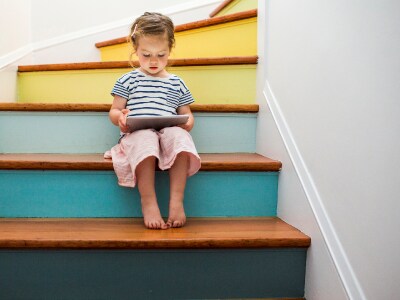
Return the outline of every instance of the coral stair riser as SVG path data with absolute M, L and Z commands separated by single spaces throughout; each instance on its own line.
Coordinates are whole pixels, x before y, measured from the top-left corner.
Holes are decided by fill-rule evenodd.
M 190 58 L 238 56 L 249 56 L 257 54 L 257 10 L 251 10 L 234 14 L 230 16 L 210 19 L 176 26 L 175 32 L 176 46 L 172 49 L 171 58 Z M 127 60 L 131 56 L 132 48 L 126 37 L 122 37 L 113 40 L 102 42 L 96 44 L 100 51 L 102 61 L 114 61 Z M 136 58 L 136 54 L 131 57 Z
M 31 103 L 43 102 L 66 103 L 112 103 L 111 90 L 118 78 L 132 69 L 126 61 L 118 63 L 69 64 L 62 70 L 51 65 L 39 66 L 20 66 L 18 77 L 18 102 Z M 257 57 L 245 57 L 243 58 L 229 58 L 205 60 L 183 61 L 177 66 L 169 67 L 168 71 L 183 78 L 193 95 L 197 103 L 206 104 L 216 103 L 221 104 L 255 104 L 256 70 Z

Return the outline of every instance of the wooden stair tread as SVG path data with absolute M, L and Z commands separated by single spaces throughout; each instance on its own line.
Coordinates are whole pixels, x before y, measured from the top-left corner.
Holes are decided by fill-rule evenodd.
M 0 248 L 116 248 L 122 249 L 163 248 L 231 248 L 292 247 L 308 247 L 311 239 L 295 228 L 275 217 L 258 217 L 256 218 L 189 218 L 185 227 L 176 229 L 162 230 L 150 230 L 145 228 L 141 218 L 111 218 L 107 219 L 101 218 L 77 219 L 28 219 L 24 218 L 0 219 Z
M 89 103 L 0 103 L 0 111 L 44 111 L 51 112 L 49 111 L 60 112 L 107 112 L 111 109 L 111 104 Z M 234 113 L 257 113 L 259 110 L 259 104 L 193 104 L 189 106 L 193 112 L 197 112 Z
M 103 159 L 103 154 L 0 154 L 0 169 L 14 170 L 18 169 L 33 170 L 113 170 L 112 159 Z M 234 153 L 212 154 L 204 153 L 200 155 L 202 162 L 201 171 L 270 171 L 272 172 L 281 170 L 281 162 L 273 160 L 258 154 L 252 153 Z
M 175 26 L 175 33 L 190 30 L 207 27 L 222 24 L 236 21 L 256 17 L 257 15 L 257 9 L 236 13 L 224 16 L 216 17 L 188 23 Z M 120 44 L 127 43 L 127 36 L 96 43 L 95 46 L 98 48 L 115 45 Z
M 28 65 L 22 65 L 18 66 L 18 72 L 29 72 L 52 71 L 84 70 L 95 69 L 105 69 L 128 68 L 132 68 L 129 61 L 112 61 L 108 62 L 88 62 L 76 63 L 54 64 Z M 258 58 L 257 56 L 247 56 L 243 57 L 226 57 L 208 58 L 168 59 L 168 67 L 189 66 L 200 66 L 223 65 L 234 65 L 253 64 L 257 64 Z M 139 61 L 132 61 L 133 66 L 138 67 L 139 65 Z

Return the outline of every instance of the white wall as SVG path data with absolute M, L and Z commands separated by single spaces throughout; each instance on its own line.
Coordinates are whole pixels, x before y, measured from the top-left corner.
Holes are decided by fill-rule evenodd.
M 400 242 L 398 231 L 400 227 L 399 176 L 400 160 L 399 155 L 400 105 L 398 101 L 400 93 L 400 3 L 396 0 L 371 1 L 353 1 L 269 0 L 266 5 L 265 80 L 258 88 L 266 92 L 266 98 L 260 97 L 260 101 L 264 108 L 260 122 L 258 151 L 271 155 L 275 158 L 283 158 L 284 169 L 280 178 L 279 215 L 312 236 L 311 258 L 308 262 L 306 294 L 307 299 L 346 299 L 336 276 L 327 274 L 335 271 L 326 253 L 330 254 L 348 294 L 351 299 L 396 299 L 400 293 L 400 261 L 398 253 Z M 321 297 L 324 285 L 328 285 L 325 295 Z M 275 131 L 279 128 L 282 139 Z M 272 114 L 267 111 L 267 101 Z M 286 150 L 282 146 L 282 140 L 286 145 Z M 302 190 L 298 187 L 301 180 Z
M 31 9 L 31 0 L 19 0 L 15 1 L 7 0 L 0 0 L 0 102 L 5 102 L 14 101 L 16 98 L 16 66 L 7 66 L 9 62 L 16 61 L 27 54 L 31 51 L 30 43 L 31 35 Z
M 138 1 L 120 0 L 110 1 L 78 0 L 64 1 L 42 0 L 0 0 L 0 102 L 16 101 L 16 75 L 17 65 L 24 64 L 43 64 L 100 61 L 100 51 L 93 45 L 98 42 L 124 36 L 129 33 L 129 28 L 134 19 L 146 11 L 156 11 L 169 15 L 176 25 L 207 18 L 209 14 L 223 0 L 158 0 Z
M 1 34 L 0 43 L 0 58 L 27 45 L 30 41 L 31 35 L 31 25 L 30 6 L 31 0 L 19 0 L 15 1 L 7 0 L 0 0 L 0 30 Z
M 147 11 L 156 11 L 170 16 L 176 25 L 207 18 L 209 14 L 222 0 L 193 0 L 189 1 L 179 0 L 170 1 L 156 0 L 137 2 L 138 1 L 117 0 L 112 2 L 108 1 L 85 1 L 83 6 L 78 6 L 79 0 L 68 1 L 59 7 L 58 2 L 49 0 L 35 0 L 33 7 L 33 24 L 34 32 L 33 36 L 34 60 L 35 64 L 82 62 L 100 61 L 100 51 L 95 47 L 95 43 L 128 35 L 130 27 L 135 18 Z M 51 14 L 44 10 L 46 6 L 55 13 Z M 53 28 L 45 24 L 59 24 Z M 75 7 L 80 7 L 79 11 Z
M 32 7 L 32 25 L 34 29 L 33 36 L 33 42 L 50 39 L 73 32 L 81 31 L 83 29 L 97 26 L 125 19 L 147 11 L 158 11 L 162 9 L 186 2 L 185 0 L 159 0 L 143 1 L 121 0 L 114 1 L 102 0 L 73 0 L 65 1 L 43 0 L 34 0 L 34 4 Z

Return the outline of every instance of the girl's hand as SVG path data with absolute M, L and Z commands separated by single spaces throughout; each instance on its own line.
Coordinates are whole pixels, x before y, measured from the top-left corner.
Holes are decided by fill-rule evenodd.
M 126 125 L 126 119 L 129 112 L 129 111 L 126 107 L 127 100 L 126 99 L 119 96 L 114 96 L 114 98 L 113 103 L 109 112 L 109 117 L 112 123 L 120 128 L 121 132 L 125 132 L 124 133 L 128 132 L 128 128 Z
M 118 119 L 118 125 L 120 128 L 121 132 L 125 133 L 129 132 L 129 129 L 127 125 L 126 126 L 126 121 L 129 111 L 129 109 L 123 109 L 122 108 L 121 113 Z
M 178 114 L 181 115 L 185 114 L 189 115 L 189 119 L 188 119 L 187 123 L 180 125 L 177 126 L 180 127 L 184 129 L 189 132 L 193 128 L 194 124 L 194 117 L 192 113 L 189 105 L 184 105 L 186 106 L 182 106 L 177 109 Z
M 189 116 L 189 118 L 187 122 L 187 123 L 179 125 L 177 126 L 182 128 L 184 129 L 189 132 L 190 132 L 194 125 L 194 120 L 193 116 Z

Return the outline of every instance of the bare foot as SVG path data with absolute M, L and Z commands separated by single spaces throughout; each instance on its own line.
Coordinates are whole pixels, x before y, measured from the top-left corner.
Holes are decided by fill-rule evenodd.
M 176 228 L 183 227 L 186 222 L 186 217 L 184 209 L 183 204 L 182 202 L 178 203 L 174 203 L 171 201 L 169 209 L 169 216 L 168 220 L 166 224 L 169 228 Z
M 144 223 L 147 228 L 152 229 L 167 229 L 168 227 L 167 225 L 162 218 L 161 215 L 159 208 L 156 201 L 143 201 L 142 199 L 142 211 L 144 219 Z

